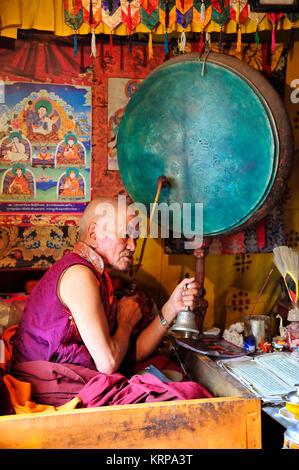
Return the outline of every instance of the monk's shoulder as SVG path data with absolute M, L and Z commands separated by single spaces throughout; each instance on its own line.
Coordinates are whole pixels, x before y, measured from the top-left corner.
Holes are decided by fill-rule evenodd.
M 92 269 L 85 265 L 81 264 L 76 264 L 69 266 L 62 274 L 60 279 L 60 283 L 67 283 L 74 284 L 78 282 L 82 282 L 89 281 L 93 283 L 97 283 L 96 275 L 95 274 Z

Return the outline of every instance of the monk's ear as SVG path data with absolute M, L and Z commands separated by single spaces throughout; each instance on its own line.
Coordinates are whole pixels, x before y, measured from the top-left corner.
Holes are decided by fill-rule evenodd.
M 94 249 L 97 248 L 98 243 L 97 245 L 96 227 L 96 223 L 94 222 L 90 224 L 88 230 L 88 244 L 94 248 Z

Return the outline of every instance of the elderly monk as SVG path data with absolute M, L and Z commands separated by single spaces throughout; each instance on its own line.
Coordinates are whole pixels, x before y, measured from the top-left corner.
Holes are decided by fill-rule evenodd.
M 23 315 L 22 321 L 13 339 L 13 364 L 11 374 L 20 380 L 32 383 L 32 400 L 58 406 L 76 396 L 80 397 L 84 407 L 207 397 L 212 396 L 198 384 L 189 381 L 175 382 L 163 382 L 149 373 L 127 377 L 119 371 L 128 350 L 133 329 L 143 316 L 136 297 L 122 297 L 115 312 L 112 286 L 108 271 L 113 270 L 125 271 L 129 267 L 135 248 L 136 229 L 133 224 L 137 217 L 128 214 L 127 205 L 119 215 L 117 199 L 94 199 L 87 207 L 80 221 L 79 240 L 72 252 L 67 254 L 47 271 L 29 296 Z M 198 284 L 192 279 L 185 279 L 178 285 L 162 308 L 160 313 L 137 337 L 135 345 L 136 371 L 140 362 L 151 357 L 179 312 L 186 306 L 194 307 Z M 188 283 L 188 290 L 183 289 Z M 103 217 L 105 212 L 105 225 Z

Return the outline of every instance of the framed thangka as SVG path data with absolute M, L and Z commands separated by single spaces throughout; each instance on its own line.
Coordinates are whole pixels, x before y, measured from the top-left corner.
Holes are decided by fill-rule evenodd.
M 2 84 L 2 99 L 0 105 L 0 205 L 1 221 L 3 225 L 30 223 L 30 219 L 37 219 L 46 224 L 53 219 L 54 213 L 65 221 L 81 215 L 91 198 L 91 87 L 85 86 L 59 85 L 18 82 Z
M 108 81 L 108 166 L 108 170 L 118 170 L 117 149 L 117 136 L 123 114 L 130 99 L 141 84 L 142 80 L 123 78 L 109 78 Z

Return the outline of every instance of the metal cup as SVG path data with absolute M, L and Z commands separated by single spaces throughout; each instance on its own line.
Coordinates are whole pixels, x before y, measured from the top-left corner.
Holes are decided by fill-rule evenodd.
M 248 336 L 253 335 L 255 339 L 256 350 L 260 350 L 259 344 L 262 343 L 268 342 L 270 338 L 270 317 L 265 315 L 249 315 L 244 317 L 244 336 Z

